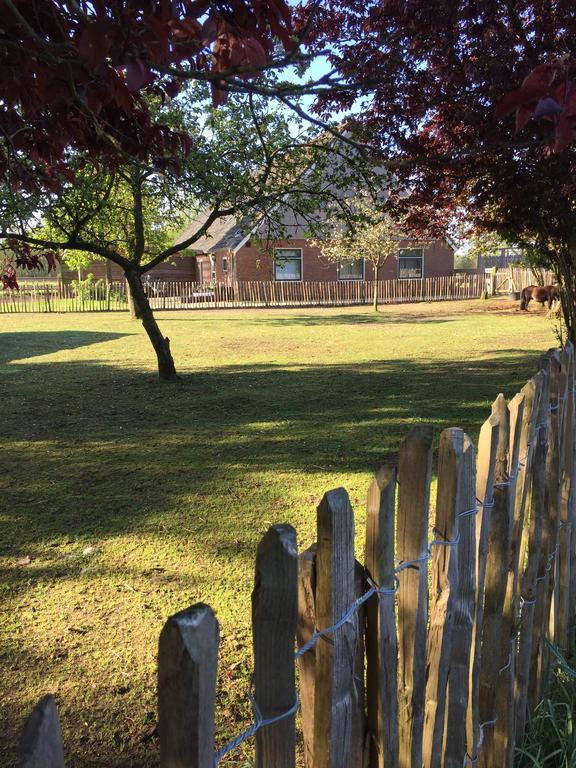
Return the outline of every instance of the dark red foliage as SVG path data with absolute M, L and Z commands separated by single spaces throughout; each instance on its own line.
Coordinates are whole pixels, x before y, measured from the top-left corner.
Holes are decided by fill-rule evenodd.
M 127 156 L 165 164 L 167 157 L 186 146 L 187 137 L 154 124 L 141 94 L 148 87 L 160 88 L 170 96 L 177 94 L 179 73 L 185 69 L 197 72 L 200 79 L 238 67 L 254 70 L 266 62 L 276 39 L 288 50 L 293 44 L 290 10 L 284 0 L 118 0 L 112 3 L 99 0 L 71 3 L 60 0 L 14 0 L 0 3 L 0 137 L 0 172 L 14 190 L 57 189 L 60 176 L 67 173 L 66 150 L 71 146 L 112 167 Z M 222 101 L 225 97 L 214 80 L 215 101 Z
M 35 270 L 44 269 L 49 272 L 55 269 L 59 254 L 52 250 L 44 248 L 40 249 L 16 239 L 11 239 L 6 242 L 7 251 L 0 263 L 0 283 L 4 289 L 18 290 L 17 269 Z
M 539 65 L 532 70 L 519 88 L 507 93 L 495 109 L 496 117 L 504 117 L 514 111 L 516 115 L 516 133 L 521 132 L 530 119 L 548 121 L 550 129 L 548 133 L 549 143 L 554 152 L 563 152 L 576 138 L 576 87 L 572 78 L 568 59 L 565 57 Z
M 328 114 L 336 107 L 349 105 L 358 95 L 363 98 L 362 109 L 352 123 L 362 139 L 375 145 L 386 159 L 397 159 L 396 176 L 413 193 L 406 203 L 422 227 L 431 223 L 444 229 L 460 205 L 473 215 L 476 223 L 505 228 L 516 238 L 523 231 L 527 239 L 539 237 L 557 242 L 576 227 L 573 199 L 576 194 L 575 158 L 576 154 L 576 6 L 572 0 L 551 3 L 538 0 L 435 0 L 329 0 L 318 13 L 312 35 L 318 49 L 332 45 L 331 61 L 349 82 L 365 82 L 358 89 L 329 95 L 316 105 L 320 114 Z M 516 112 L 516 133 L 508 114 Z
M 179 92 L 184 71 L 193 78 L 210 80 L 215 105 L 226 100 L 221 81 L 239 68 L 238 75 L 247 79 L 267 63 L 275 42 L 280 41 L 286 51 L 295 47 L 290 10 L 285 0 L 114 0 L 80 0 L 74 3 L 57 0 L 0 0 L 0 177 L 13 192 L 58 192 L 63 179 L 73 182 L 74 176 L 67 161 L 70 148 L 82 154 L 89 161 L 113 171 L 125 161 L 138 160 L 179 175 L 182 155 L 191 152 L 191 136 L 154 122 L 144 96 L 147 90 L 173 97 Z M 6 287 L 17 288 L 15 266 L 31 269 L 55 263 L 51 252 L 38 255 L 27 246 L 12 244 L 13 253 L 0 270 L 0 282 Z

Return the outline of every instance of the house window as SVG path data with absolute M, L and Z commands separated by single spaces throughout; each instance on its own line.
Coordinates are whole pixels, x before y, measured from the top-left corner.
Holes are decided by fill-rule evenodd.
M 423 248 L 405 248 L 399 250 L 398 263 L 399 261 L 399 279 L 419 279 L 423 277 Z
M 275 280 L 280 281 L 302 281 L 302 249 L 283 249 L 275 249 L 274 256 L 274 270 Z
M 354 262 L 346 261 L 338 261 L 338 279 L 343 281 L 352 280 L 364 280 L 364 259 L 360 259 Z
M 223 273 L 227 273 L 228 271 L 228 258 L 224 256 L 222 258 L 222 269 Z

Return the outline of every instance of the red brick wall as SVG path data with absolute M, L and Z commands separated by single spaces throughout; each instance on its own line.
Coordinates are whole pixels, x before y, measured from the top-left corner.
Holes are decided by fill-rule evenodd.
M 175 256 L 168 261 L 158 265 L 149 272 L 151 279 L 158 280 L 169 280 L 192 281 L 196 280 L 196 265 L 194 256 Z M 95 261 L 87 268 L 82 270 L 82 278 L 86 277 L 89 273 L 93 274 L 95 279 L 105 279 L 107 272 L 107 265 L 105 261 Z M 108 267 L 110 279 L 115 280 L 124 280 L 123 269 L 110 261 Z M 63 278 L 71 280 L 76 280 L 78 276 L 76 270 L 71 270 L 63 267 Z
M 237 254 L 232 256 L 226 251 L 214 254 L 216 262 L 216 281 L 225 282 L 230 280 L 247 281 L 268 281 L 274 279 L 273 260 L 271 255 L 251 245 L 242 247 Z M 175 256 L 170 261 L 159 265 L 149 272 L 151 279 L 164 280 L 197 281 L 209 282 L 211 278 L 210 256 L 206 255 L 195 256 Z M 295 239 L 287 241 L 278 241 L 275 247 L 301 248 L 303 252 L 303 281 L 337 281 L 337 265 L 323 258 L 318 249 L 310 246 L 306 240 Z M 445 242 L 437 241 L 424 250 L 424 277 L 453 274 L 454 258 L 452 249 Z M 393 279 L 398 277 L 398 259 L 389 259 L 380 271 L 379 279 Z M 90 272 L 97 279 L 106 278 L 106 263 L 98 260 L 82 272 L 83 278 Z M 124 278 L 122 269 L 115 264 L 109 263 L 109 273 L 112 280 L 120 280 Z M 63 269 L 63 277 L 70 280 L 77 279 L 77 271 Z M 365 280 L 371 280 L 373 276 L 372 264 L 365 263 Z M 227 273 L 223 269 L 223 258 L 227 258 L 228 265 Z
M 309 246 L 306 240 L 295 239 L 288 241 L 279 241 L 275 247 L 301 248 L 303 253 L 302 277 L 304 281 L 337 281 L 337 265 L 324 259 L 317 248 Z M 236 255 L 236 279 L 240 281 L 266 281 L 274 279 L 273 261 L 272 256 L 253 246 L 243 246 Z M 452 249 L 444 242 L 438 241 L 424 249 L 424 277 L 447 275 L 453 274 L 454 258 Z M 398 260 L 390 258 L 382 268 L 379 275 L 379 279 L 393 279 L 398 277 Z M 365 262 L 365 280 L 372 280 L 373 276 L 372 264 Z M 401 242 L 398 247 L 405 247 Z

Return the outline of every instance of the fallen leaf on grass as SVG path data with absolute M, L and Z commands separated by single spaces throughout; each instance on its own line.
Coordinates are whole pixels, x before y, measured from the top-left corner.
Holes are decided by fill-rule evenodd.
M 29 556 L 25 556 L 16 561 L 16 566 L 18 566 L 23 567 L 29 565 L 33 559 Z

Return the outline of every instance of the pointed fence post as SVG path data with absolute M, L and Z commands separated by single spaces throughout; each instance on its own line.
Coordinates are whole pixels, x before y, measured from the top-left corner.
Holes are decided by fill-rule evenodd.
M 319 641 L 316 648 L 315 714 L 314 735 L 314 768 L 348 768 L 351 756 L 354 713 L 356 707 L 354 682 L 355 648 L 358 641 L 358 616 L 354 613 L 346 623 Z M 344 489 L 340 488 L 326 493 L 317 510 L 316 603 L 316 622 L 318 631 L 331 627 L 353 606 L 355 596 L 354 519 L 348 495 Z
M 509 403 L 509 443 L 507 496 L 508 500 L 506 542 L 506 549 L 503 562 L 504 568 L 505 596 L 500 627 L 500 641 L 502 665 L 495 680 L 496 698 L 495 713 L 498 719 L 494 729 L 494 752 L 496 765 L 511 768 L 514 756 L 514 697 L 517 636 L 518 630 L 516 608 L 516 595 L 519 541 L 515 541 L 515 514 L 516 490 L 518 477 L 519 455 L 525 398 L 524 394 L 518 392 Z
M 467 736 L 468 752 L 472 759 L 477 761 L 480 738 L 479 688 L 481 656 L 481 644 L 484 609 L 484 591 L 489 534 L 493 500 L 495 463 L 498 443 L 499 425 L 499 416 L 493 413 L 483 424 L 479 435 L 476 481 L 476 495 L 479 505 L 475 523 L 476 527 L 476 588 L 474 626 L 471 645 L 471 655 L 469 701 L 467 723 Z
M 457 504 L 458 520 L 457 526 L 459 539 L 457 548 L 458 581 L 455 595 L 447 705 L 446 721 L 446 732 L 443 764 L 445 768 L 462 768 L 467 754 L 467 738 L 466 729 L 461 726 L 466 722 L 470 688 L 470 674 L 473 658 L 472 654 L 476 600 L 476 516 L 479 512 L 476 499 L 476 461 L 474 445 L 468 436 L 464 434 L 459 480 L 459 492 Z
M 398 748 L 397 641 L 395 607 L 394 544 L 396 470 L 384 466 L 373 479 L 368 490 L 366 528 L 365 563 L 368 573 L 377 586 L 391 592 L 373 596 L 367 605 L 366 651 L 367 659 L 367 705 L 369 734 L 369 764 L 370 768 L 398 768 Z
M 297 572 L 298 559 L 296 533 L 291 525 L 276 525 L 271 527 L 262 539 L 258 547 L 256 561 L 255 585 L 252 597 L 252 614 L 254 657 L 254 698 L 264 720 L 283 715 L 294 707 L 296 700 L 294 650 L 297 616 L 297 597 L 298 593 Z M 295 764 L 296 735 L 295 713 L 259 730 L 256 734 L 256 768 L 293 768 Z
M 530 675 L 528 685 L 528 697 L 529 707 L 532 712 L 541 699 L 541 693 L 543 688 L 544 638 L 548 631 L 549 602 L 548 589 L 549 574 L 548 561 L 551 545 L 552 529 L 548 493 L 549 477 L 549 454 L 551 450 L 549 440 L 551 419 L 550 401 L 551 367 L 549 357 L 545 356 L 540 361 L 544 377 L 539 410 L 539 417 L 534 459 L 532 512 L 537 515 L 540 510 L 539 552 L 536 568 L 535 591 L 535 600 L 531 646 Z
M 529 474 L 526 478 L 528 489 L 527 502 L 520 557 L 519 591 L 521 599 L 521 620 L 516 678 L 515 744 L 519 747 L 523 740 L 528 711 L 529 680 L 536 672 L 531 668 L 532 644 L 534 633 L 534 620 L 536 603 L 538 567 L 540 555 L 544 509 L 544 475 L 547 447 L 545 432 L 541 425 L 547 422 L 549 405 L 547 390 L 547 375 L 541 370 L 533 379 L 535 386 L 535 390 L 532 423 Z
M 441 432 L 438 459 L 438 484 L 434 533 L 434 539 L 447 544 L 434 546 L 432 550 L 431 582 L 429 611 L 430 615 L 427 643 L 427 671 L 425 713 L 423 744 L 423 764 L 428 768 L 439 768 L 443 760 L 443 747 L 447 692 L 452 646 L 452 633 L 458 577 L 458 555 L 460 478 L 463 454 L 463 433 L 461 429 L 450 428 Z
M 428 562 L 424 557 L 427 553 L 433 428 L 427 424 L 413 428 L 401 445 L 399 456 L 397 512 L 397 553 L 401 563 L 408 563 L 422 557 L 421 561 L 401 570 L 398 574 L 400 583 L 398 595 L 398 649 L 399 751 L 399 768 L 410 768 L 422 765 L 422 746 L 426 681 L 426 640 L 428 584 Z
M 213 768 L 214 748 L 214 719 L 219 633 L 218 624 L 210 606 L 200 603 L 170 617 L 165 624 L 160 635 L 158 661 L 158 693 L 160 756 L 160 768 Z
M 562 424 L 564 387 L 565 383 L 560 361 L 560 356 L 557 350 L 552 349 L 546 354 L 550 361 L 550 418 L 549 447 L 546 470 L 547 494 L 551 531 L 548 577 L 548 592 L 550 604 L 550 610 L 547 625 L 545 629 L 548 633 L 551 641 L 556 642 L 557 629 L 559 588 L 557 576 L 557 553 L 559 545 L 560 525 L 560 506 L 562 466 L 562 449 L 563 445 Z M 543 648 L 544 664 L 545 671 L 549 666 L 549 651 Z M 544 675 L 544 683 L 548 678 L 547 670 Z
M 316 608 L 315 604 L 316 584 L 316 543 L 299 555 L 298 566 L 298 610 L 297 639 L 298 647 L 301 647 L 310 640 L 314 633 L 316 625 Z M 316 653 L 317 648 L 313 647 L 298 659 L 300 690 L 301 718 L 304 744 L 304 758 L 306 768 L 314 768 L 314 701 Z
M 560 520 L 558 560 L 558 567 L 557 571 L 559 584 L 557 643 L 566 655 L 569 650 L 569 621 L 570 607 L 569 603 L 571 552 L 575 541 L 572 525 L 570 506 L 570 497 L 573 492 L 572 485 L 574 473 L 574 430 L 575 426 L 574 413 L 574 362 L 573 347 L 571 343 L 565 346 L 561 356 L 561 363 L 566 383 L 564 407 L 563 432 L 563 462 L 560 493 Z
M 492 406 L 492 412 L 498 420 L 499 429 L 494 478 L 494 504 L 491 515 L 485 579 L 484 610 L 482 633 L 479 702 L 481 723 L 491 722 L 496 718 L 495 707 L 496 682 L 501 670 L 508 662 L 509 638 L 505 643 L 506 649 L 502 650 L 502 615 L 506 591 L 508 562 L 512 527 L 508 466 L 509 450 L 509 413 L 505 398 L 500 394 Z M 486 768 L 492 768 L 498 764 L 494 760 L 494 725 L 484 730 L 483 748 L 480 754 L 480 765 Z
M 64 755 L 60 725 L 56 703 L 52 694 L 43 697 L 33 709 L 24 726 L 20 742 L 20 768 L 64 768 Z

